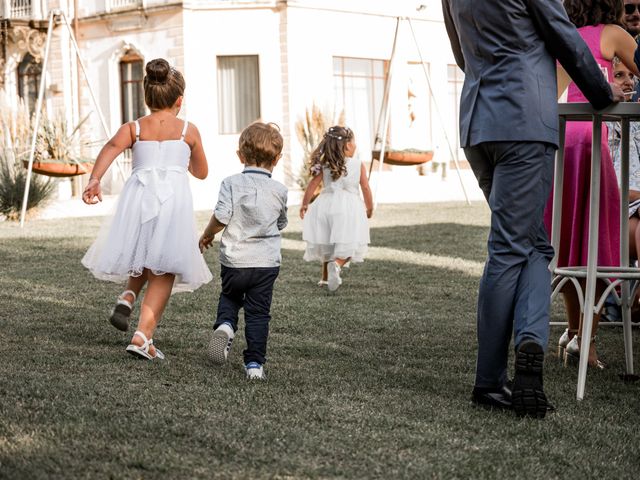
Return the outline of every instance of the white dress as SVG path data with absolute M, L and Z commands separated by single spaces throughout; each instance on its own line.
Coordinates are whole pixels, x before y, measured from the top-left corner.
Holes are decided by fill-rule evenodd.
M 347 175 L 340 177 L 337 181 L 332 180 L 330 169 L 323 167 L 323 189 L 319 196 L 311 203 L 303 221 L 303 240 L 307 242 L 304 260 L 325 262 L 340 258 L 344 259 L 350 258 L 352 262 L 362 262 L 370 241 L 368 221 L 364 203 L 360 196 L 359 188 L 361 169 L 361 162 L 354 158 L 346 158 Z
M 132 145 L 133 161 L 132 175 L 125 184 L 119 198 L 114 216 L 106 221 L 100 231 L 98 237 L 82 259 L 82 263 L 98 279 L 121 282 L 132 276 L 140 276 L 145 268 L 157 275 L 171 273 L 176 275 L 172 293 L 183 291 L 192 291 L 212 280 L 212 275 L 198 247 L 198 234 L 196 230 L 192 198 L 187 170 L 191 153 L 190 149 L 184 138 L 187 126 L 186 122 L 180 139 L 159 141 L 140 140 L 140 124 L 136 121 L 136 142 Z

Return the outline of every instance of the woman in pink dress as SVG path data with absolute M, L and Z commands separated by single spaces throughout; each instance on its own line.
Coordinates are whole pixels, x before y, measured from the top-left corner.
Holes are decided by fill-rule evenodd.
M 587 265 L 590 174 L 592 141 L 592 124 L 588 122 L 568 122 L 566 128 L 564 154 L 565 162 L 560 246 L 557 253 L 559 267 Z M 564 5 L 570 19 L 576 26 L 610 83 L 613 79 L 612 59 L 616 55 L 635 75 L 640 75 L 633 59 L 637 45 L 634 39 L 622 28 L 623 2 L 616 0 L 565 0 Z M 600 208 L 598 239 L 598 266 L 620 266 L 620 200 L 618 183 L 607 143 L 607 131 L 604 125 L 601 140 L 602 150 Z M 582 330 L 580 307 L 576 292 L 572 284 L 568 283 L 562 291 L 567 313 L 569 327 L 559 340 L 559 347 L 565 351 L 565 356 L 579 356 Z M 588 102 L 563 69 L 559 66 L 559 93 L 563 92 L 568 84 L 568 102 Z M 589 365 L 603 368 L 603 363 L 598 360 L 594 342 L 599 320 L 599 314 L 594 316 L 593 335 L 589 343 Z M 550 235 L 551 229 L 552 203 L 550 199 L 545 210 L 545 225 Z M 604 292 L 604 284 L 598 281 L 596 296 Z

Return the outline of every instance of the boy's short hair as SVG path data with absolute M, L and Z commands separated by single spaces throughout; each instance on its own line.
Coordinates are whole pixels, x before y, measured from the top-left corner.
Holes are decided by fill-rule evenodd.
M 246 163 L 257 166 L 273 164 L 279 156 L 283 147 L 283 138 L 279 131 L 279 127 L 273 123 L 254 122 L 243 130 L 239 139 L 239 151 L 244 158 Z

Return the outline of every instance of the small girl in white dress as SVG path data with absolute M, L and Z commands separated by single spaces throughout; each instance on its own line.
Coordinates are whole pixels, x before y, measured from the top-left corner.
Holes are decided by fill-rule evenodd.
M 116 157 L 131 146 L 133 154 L 133 170 L 120 195 L 115 215 L 103 227 L 98 237 L 83 258 L 82 263 L 99 279 L 118 282 L 127 281 L 126 290 L 119 296 L 109 322 L 119 330 L 126 331 L 135 300 L 146 282 L 147 288 L 141 306 L 138 327 L 125 351 L 144 359 L 164 359 L 162 352 L 153 345 L 153 334 L 172 292 L 192 291 L 211 280 L 212 276 L 199 250 L 188 172 L 200 180 L 207 177 L 208 167 L 199 132 L 195 126 L 177 118 L 182 104 L 185 82 L 183 76 L 163 59 L 154 59 L 147 64 L 144 85 L 145 101 L 151 111 L 150 115 L 123 125 L 101 150 L 97 158 L 88 184 L 83 193 L 84 203 L 94 204 L 102 200 L 100 180 Z
M 304 261 L 322 261 L 322 277 L 318 285 L 327 285 L 330 291 L 335 291 L 342 282 L 340 275 L 342 267 L 348 262 L 362 262 L 370 241 L 368 221 L 373 212 L 373 200 L 364 165 L 353 156 L 356 150 L 353 132 L 349 128 L 338 126 L 330 127 L 318 146 L 312 154 L 310 171 L 313 177 L 305 192 L 300 210 L 300 216 L 303 220 L 303 240 L 307 242 Z M 319 196 L 309 205 L 313 195 L 321 182 L 325 185 Z M 359 189 L 363 192 L 364 204 L 359 193 Z

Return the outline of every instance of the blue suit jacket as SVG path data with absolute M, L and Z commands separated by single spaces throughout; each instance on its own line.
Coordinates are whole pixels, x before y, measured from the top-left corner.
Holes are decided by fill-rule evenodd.
M 539 141 L 558 145 L 557 84 L 555 58 L 559 61 L 580 89 L 596 109 L 604 108 L 613 102 L 611 90 L 592 54 L 569 19 L 560 0 L 442 0 L 445 23 L 457 64 L 466 74 L 460 102 L 460 129 L 461 147 L 467 147 L 490 141 Z

